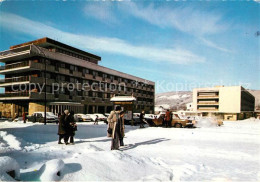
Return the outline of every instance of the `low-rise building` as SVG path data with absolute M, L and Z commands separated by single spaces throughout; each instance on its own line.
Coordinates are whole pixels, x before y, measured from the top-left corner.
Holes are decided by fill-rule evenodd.
M 221 86 L 217 86 L 210 88 L 199 88 L 193 89 L 193 108 L 195 112 L 201 112 L 203 116 L 216 116 L 225 120 L 233 120 L 244 119 L 253 116 L 254 112 L 255 102 L 255 97 L 251 94 L 245 89 L 241 86 L 227 86 L 229 87 Z

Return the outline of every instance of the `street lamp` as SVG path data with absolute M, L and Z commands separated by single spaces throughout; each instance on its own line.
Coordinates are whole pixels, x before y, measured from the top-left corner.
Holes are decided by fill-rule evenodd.
M 44 94 L 45 92 L 44 97 L 44 124 L 45 126 L 47 122 L 46 121 L 46 115 L 47 99 L 47 95 L 46 91 L 47 83 L 46 71 L 47 67 L 46 62 L 46 56 L 43 51 L 38 48 L 38 47 L 33 44 L 31 45 L 38 51 L 40 55 L 43 55 L 44 59 Z

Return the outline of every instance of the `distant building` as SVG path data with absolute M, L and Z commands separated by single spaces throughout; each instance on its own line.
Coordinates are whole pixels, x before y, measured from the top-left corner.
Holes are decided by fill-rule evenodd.
M 148 113 L 154 113 L 154 89 L 155 83 L 141 78 L 101 66 L 97 63 L 101 60 L 101 57 L 81 50 L 76 48 L 48 38 L 44 38 L 29 42 L 9 47 L 11 49 L 0 53 L 0 61 L 6 64 L 0 67 L 0 74 L 5 75 L 4 79 L 0 80 L 0 87 L 5 87 L 5 93 L 0 94 L 0 108 L 1 114 L 7 117 L 12 117 L 17 113 L 20 117 L 24 111 L 29 113 L 29 115 L 36 111 L 44 111 L 45 91 L 42 89 L 46 79 L 47 111 L 51 111 L 55 113 L 60 113 L 66 109 L 73 110 L 77 113 L 103 113 L 110 112 L 113 108 L 110 99 L 114 94 L 119 95 L 133 95 L 137 100 L 135 106 L 135 112 L 139 112 L 144 109 Z
M 193 89 L 193 107 L 195 112 L 201 112 L 203 116 L 215 116 L 221 118 L 225 120 L 235 120 L 244 119 L 253 116 L 254 112 L 255 102 L 255 97 L 251 94 L 245 89 L 241 86 L 227 86 L 229 87 L 221 86 L 210 88 L 199 88 Z
M 193 111 L 193 103 L 191 102 L 189 103 L 187 103 L 186 106 L 186 111 Z

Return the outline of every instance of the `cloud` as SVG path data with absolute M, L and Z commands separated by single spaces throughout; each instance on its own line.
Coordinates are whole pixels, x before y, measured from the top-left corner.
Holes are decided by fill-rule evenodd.
M 202 37 L 198 38 L 206 45 L 213 48 L 220 50 L 220 51 L 232 53 L 233 51 L 230 50 L 219 46 L 213 42 Z
M 133 45 L 123 40 L 116 38 L 91 36 L 78 34 L 74 34 L 67 32 L 65 32 L 47 25 L 13 14 L 2 12 L 0 18 L 0 22 L 1 26 L 17 32 L 23 33 L 37 38 L 46 36 L 80 48 L 86 50 L 92 50 L 98 52 L 105 52 L 109 53 L 122 55 L 140 59 L 148 61 L 161 62 L 166 62 L 176 64 L 181 64 L 200 63 L 205 61 L 205 58 L 197 55 L 187 50 L 182 49 L 160 48 L 142 45 Z
M 153 4 L 146 6 L 141 6 L 136 4 L 132 2 L 122 4 L 121 8 L 125 11 L 134 16 L 142 19 L 154 25 L 162 27 L 172 27 L 184 32 L 192 34 L 201 35 L 218 33 L 226 30 L 228 27 L 226 24 L 222 23 L 222 16 L 217 13 L 198 10 L 188 7 L 181 7 L 171 8 L 163 6 L 155 8 Z
M 88 4 L 84 7 L 84 11 L 85 15 L 90 17 L 90 16 L 103 22 L 109 24 L 116 24 L 118 23 L 118 19 L 116 17 L 112 8 L 113 6 L 113 2 L 107 1 L 100 3 L 99 2 L 87 3 Z
M 201 11 L 188 7 L 168 8 L 170 7 L 157 7 L 155 8 L 153 4 L 146 6 L 139 6 L 133 2 L 126 2 L 128 3 L 122 4 L 121 9 L 125 12 L 131 15 L 141 19 L 150 23 L 150 24 L 158 26 L 162 28 L 173 28 L 185 33 L 192 35 L 196 38 L 200 39 L 204 45 L 214 48 L 221 51 L 228 52 L 233 52 L 229 50 L 220 46 L 215 43 L 204 38 L 203 37 L 207 35 L 217 34 L 226 31 L 229 27 L 227 24 L 223 23 L 223 17 L 219 13 L 213 12 Z
M 184 70 L 182 70 L 180 71 L 183 73 L 180 73 L 176 72 L 181 70 L 178 70 L 174 70 L 174 72 L 167 71 L 163 70 L 159 70 L 159 69 L 155 67 L 151 68 L 143 67 L 129 67 L 129 66 L 127 67 L 136 71 L 138 70 L 138 71 L 146 73 L 149 73 L 149 75 L 159 75 L 165 79 L 162 80 L 168 81 L 169 79 L 173 81 L 175 81 L 175 79 L 181 79 L 185 81 L 191 81 L 200 80 L 198 79 L 200 78 L 195 75 L 188 74 L 184 73 L 189 71 Z M 165 74 L 166 73 L 168 74 Z M 156 82 L 156 79 L 155 80 Z
M 124 14 L 128 14 L 135 17 L 143 20 L 153 25 L 163 28 L 173 28 L 185 33 L 192 35 L 196 38 L 200 40 L 203 45 L 225 52 L 233 52 L 219 45 L 203 37 L 209 35 L 220 33 L 226 31 L 229 27 L 227 24 L 223 23 L 222 15 L 218 13 L 211 11 L 201 11 L 188 7 L 179 7 L 171 8 L 163 6 L 158 7 L 154 7 L 153 2 L 146 6 L 142 6 L 140 3 L 128 2 L 124 2 L 116 5 L 112 2 L 103 2 L 101 3 L 95 3 L 87 4 L 84 9 L 85 14 L 92 17 L 105 23 L 114 24 L 120 22 L 120 19 L 116 16 L 115 11 L 112 7 L 117 7 L 121 15 Z

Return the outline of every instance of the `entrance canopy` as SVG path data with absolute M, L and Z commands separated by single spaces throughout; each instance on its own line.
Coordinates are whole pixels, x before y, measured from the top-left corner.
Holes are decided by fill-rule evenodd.
M 110 101 L 113 102 L 132 102 L 136 101 L 136 98 L 132 96 L 115 96 L 111 98 Z
M 82 105 L 83 107 L 83 104 L 75 102 L 50 102 L 49 105 Z

